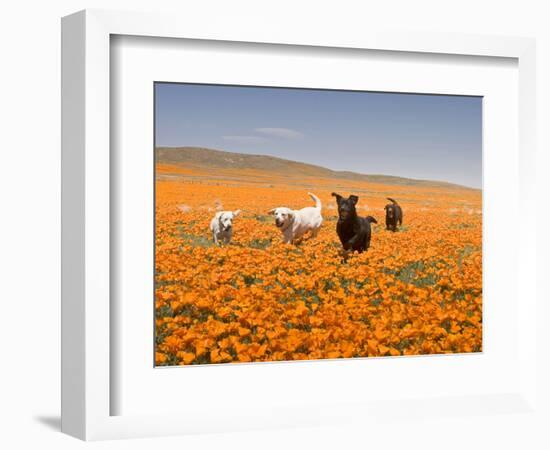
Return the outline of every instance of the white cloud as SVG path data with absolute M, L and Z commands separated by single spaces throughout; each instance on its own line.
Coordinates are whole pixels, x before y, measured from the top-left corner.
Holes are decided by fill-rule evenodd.
M 266 142 L 266 138 L 259 136 L 234 135 L 226 135 L 221 137 L 227 141 L 240 143 L 247 144 L 254 144 Z
M 287 128 L 256 128 L 255 131 L 263 134 L 276 137 L 290 139 L 295 139 L 300 138 L 304 136 L 301 132 L 291 129 Z

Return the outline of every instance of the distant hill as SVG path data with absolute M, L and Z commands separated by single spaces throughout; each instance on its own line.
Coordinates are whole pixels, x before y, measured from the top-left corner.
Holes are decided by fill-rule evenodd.
M 239 169 L 250 169 L 265 170 L 275 173 L 290 174 L 294 177 L 301 176 L 365 181 L 375 183 L 413 186 L 425 186 L 471 189 L 467 187 L 440 181 L 420 180 L 394 176 L 373 174 L 362 174 L 349 171 L 336 171 L 319 166 L 266 155 L 256 155 L 237 153 L 198 147 L 156 147 L 156 161 L 159 163 L 210 168 Z

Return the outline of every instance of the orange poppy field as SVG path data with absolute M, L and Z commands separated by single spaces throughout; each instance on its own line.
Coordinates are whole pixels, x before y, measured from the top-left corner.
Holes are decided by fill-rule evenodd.
M 482 191 L 443 184 L 386 184 L 345 179 L 297 177 L 257 170 L 216 169 L 179 165 L 156 164 L 155 332 L 156 366 L 392 356 L 476 352 L 482 351 Z M 344 256 L 336 231 L 337 211 L 333 192 L 358 195 L 358 215 L 375 217 L 370 249 L 363 253 Z M 284 244 L 269 210 L 280 205 L 297 209 L 314 205 L 307 192 L 313 192 L 321 199 L 324 222 L 317 237 L 305 239 L 296 245 Z M 242 210 L 233 223 L 233 237 L 230 244 L 215 246 L 208 225 L 217 210 Z M 388 196 L 397 200 L 403 209 L 403 225 L 395 232 L 386 230 L 384 209 Z

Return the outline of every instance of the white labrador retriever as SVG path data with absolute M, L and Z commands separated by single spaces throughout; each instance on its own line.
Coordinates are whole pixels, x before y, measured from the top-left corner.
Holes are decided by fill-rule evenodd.
M 307 193 L 315 202 L 315 207 L 306 207 L 299 210 L 293 210 L 286 207 L 280 207 L 270 210 L 269 213 L 275 215 L 275 224 L 281 231 L 283 235 L 283 241 L 286 243 L 291 243 L 304 235 L 307 231 L 311 231 L 311 238 L 316 237 L 320 229 L 323 219 L 321 215 L 321 201 L 315 194 Z
M 217 246 L 221 242 L 228 244 L 231 241 L 233 229 L 233 221 L 240 213 L 240 209 L 235 211 L 221 211 L 217 212 L 213 218 L 210 223 L 210 229 L 212 233 L 214 242 Z

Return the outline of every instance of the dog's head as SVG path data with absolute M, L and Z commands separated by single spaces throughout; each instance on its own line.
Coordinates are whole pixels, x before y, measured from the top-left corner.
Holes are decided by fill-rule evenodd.
M 220 230 L 225 231 L 229 231 L 232 229 L 233 221 L 240 213 L 240 209 L 235 211 L 222 211 L 217 213 L 216 215 L 218 219 Z
M 395 215 L 395 209 L 394 205 L 390 204 L 389 204 L 385 206 L 386 213 L 386 217 L 389 219 L 393 219 Z
M 355 195 L 351 195 L 346 199 L 342 197 L 342 196 L 338 194 L 333 192 L 332 195 L 336 198 L 338 209 L 339 221 L 343 222 L 347 220 L 347 219 L 356 215 L 356 205 L 358 201 L 359 197 Z
M 273 209 L 269 211 L 269 215 L 270 214 L 274 215 L 275 219 L 275 223 L 277 227 L 284 230 L 294 221 L 295 215 L 294 211 L 286 207 L 279 207 Z

